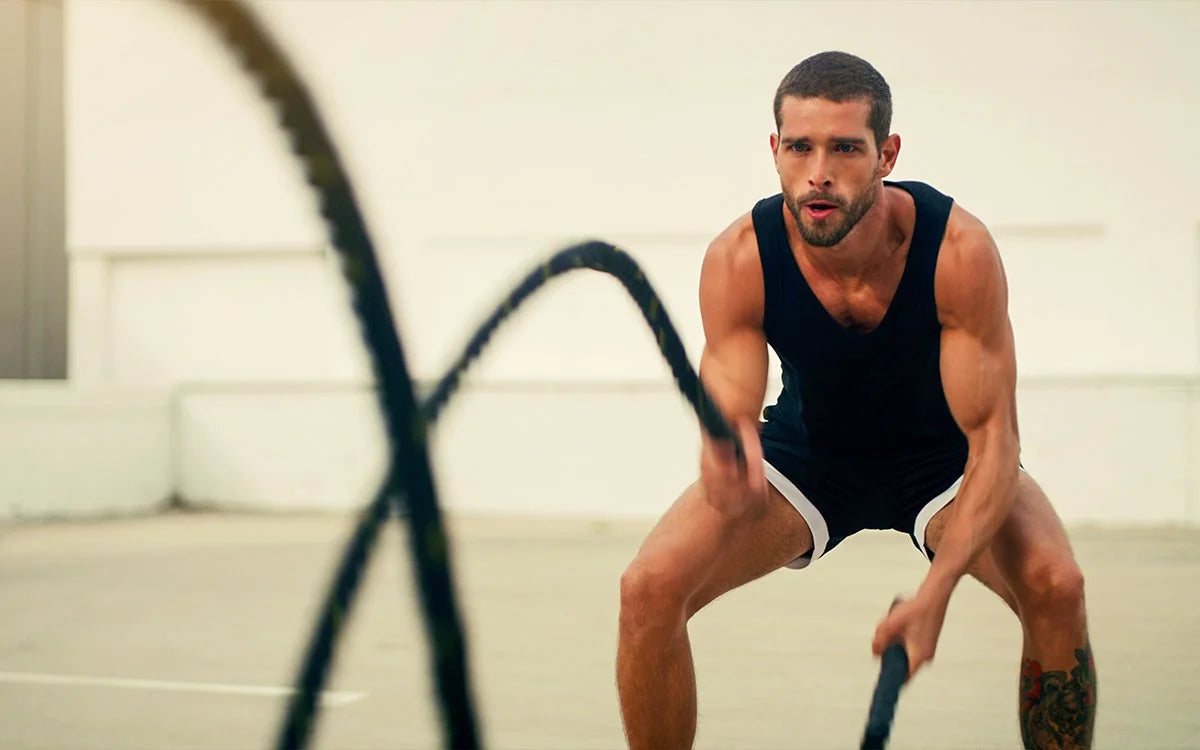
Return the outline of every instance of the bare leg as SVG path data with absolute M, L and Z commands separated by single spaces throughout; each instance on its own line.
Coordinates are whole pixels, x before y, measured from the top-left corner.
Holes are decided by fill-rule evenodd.
M 708 503 L 699 484 L 689 487 L 658 523 L 621 579 L 621 605 L 616 673 L 626 735 L 630 748 L 690 748 L 696 733 L 697 708 L 696 683 L 686 621 L 698 610 L 722 594 L 785 565 L 812 548 L 812 535 L 800 514 L 772 488 L 768 511 L 761 517 L 734 520 L 723 516 Z
M 1003 598 L 1020 618 L 1024 634 L 1019 693 L 1019 722 L 1025 748 L 1091 748 L 1097 700 L 1095 667 L 1087 631 L 1083 579 L 1061 523 L 1041 488 L 1025 472 L 1020 473 L 1015 504 L 991 545 L 978 559 L 971 573 Z M 932 519 L 926 532 L 927 544 L 935 551 L 953 502 Z

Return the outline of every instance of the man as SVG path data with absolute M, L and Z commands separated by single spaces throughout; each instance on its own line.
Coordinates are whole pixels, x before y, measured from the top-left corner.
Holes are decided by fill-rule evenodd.
M 744 443 L 746 462 L 739 464 L 730 446 L 704 437 L 700 477 L 665 513 L 622 578 L 617 677 L 627 739 L 632 748 L 689 748 L 696 729 L 696 686 L 687 632 L 688 618 L 719 595 L 781 567 L 803 568 L 864 527 L 909 533 L 932 564 L 917 593 L 888 612 L 877 628 L 872 649 L 877 655 L 893 640 L 904 642 L 912 674 L 933 657 L 951 592 L 968 572 L 998 594 L 1018 616 L 1024 631 L 1019 703 L 1020 728 L 1026 748 L 1090 748 L 1096 701 L 1095 672 L 1087 634 L 1082 579 L 1060 521 L 1037 483 L 1020 468 L 1015 399 L 1015 360 L 1004 273 L 996 247 L 981 221 L 926 184 L 884 182 L 896 164 L 901 138 L 889 132 L 892 95 L 882 76 L 869 63 L 849 54 L 828 51 L 806 59 L 786 74 L 774 99 L 777 132 L 769 138 L 783 194 L 761 201 L 713 241 L 701 266 L 700 303 L 706 341 L 701 361 L 701 379 Z M 783 361 L 783 390 L 760 426 L 757 417 L 765 396 L 769 344 Z

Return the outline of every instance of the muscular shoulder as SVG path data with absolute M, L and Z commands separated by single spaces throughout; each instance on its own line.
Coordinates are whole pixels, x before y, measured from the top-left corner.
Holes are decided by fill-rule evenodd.
M 702 315 L 706 318 L 718 316 L 743 323 L 761 324 L 763 312 L 763 273 L 752 216 L 748 213 L 737 219 L 710 243 L 703 259 L 700 283 L 700 302 Z
M 956 203 L 952 208 L 939 254 L 935 278 L 935 295 L 939 318 L 944 326 L 973 329 L 980 332 L 1007 320 L 1007 284 L 999 252 L 990 233 L 982 222 Z
M 739 318 L 756 318 L 761 324 L 763 299 L 762 278 L 762 263 L 758 255 L 758 239 L 749 213 L 739 217 L 709 243 L 700 272 L 700 309 L 717 307 Z

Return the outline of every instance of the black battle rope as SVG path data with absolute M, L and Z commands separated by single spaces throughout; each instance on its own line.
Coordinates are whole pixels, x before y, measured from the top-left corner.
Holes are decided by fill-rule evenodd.
M 639 308 L 655 336 L 658 347 L 669 365 L 680 390 L 693 407 L 704 429 L 715 439 L 733 441 L 739 458 L 743 457 L 740 444 L 706 391 L 689 361 L 681 340 L 655 291 L 634 259 L 622 250 L 604 242 L 593 241 L 571 246 L 556 253 L 521 281 L 475 332 L 462 352 L 422 405 L 422 410 L 428 422 L 433 422 L 460 382 L 461 377 L 481 352 L 500 325 L 517 307 L 554 276 L 579 268 L 586 268 L 610 274 L 620 281 Z
M 306 166 L 307 177 L 320 196 L 320 206 L 352 293 L 352 301 L 380 383 L 380 397 L 392 450 L 389 473 L 353 531 L 313 633 L 279 737 L 279 748 L 307 747 L 314 729 L 317 700 L 326 682 L 334 651 L 389 507 L 399 507 L 401 498 L 407 499 L 410 553 L 419 581 L 419 592 L 428 636 L 431 640 L 446 745 L 455 749 L 480 746 L 468 687 L 465 646 L 456 609 L 447 547 L 425 445 L 425 427 L 435 420 L 499 325 L 536 290 L 553 276 L 582 267 L 609 273 L 625 286 L 650 326 L 680 388 L 710 436 L 732 441 L 741 460 L 742 447 L 703 387 L 663 306 L 633 258 L 603 242 L 588 242 L 562 250 L 527 276 L 473 335 L 462 353 L 418 410 L 373 248 L 347 177 L 308 94 L 293 69 L 251 14 L 237 3 L 184 0 L 221 31 L 280 112 L 294 150 Z
M 715 438 L 732 440 L 739 459 L 743 457 L 742 448 L 703 387 L 688 360 L 682 343 L 659 298 L 632 257 L 619 249 L 601 242 L 590 242 L 563 249 L 526 277 L 505 299 L 475 332 L 462 352 L 421 405 L 421 413 L 428 424 L 434 423 L 461 382 L 461 377 L 479 355 L 504 320 L 549 279 L 572 270 L 585 268 L 608 273 L 620 281 L 635 301 L 655 335 L 660 350 L 668 362 L 679 388 L 693 407 L 703 426 Z M 312 711 L 327 676 L 330 659 L 335 651 L 345 617 L 349 610 L 389 508 L 403 500 L 391 494 L 393 482 L 385 480 L 357 524 L 331 587 L 309 647 L 301 673 L 304 677 L 292 699 L 287 724 L 301 723 L 299 717 Z
M 350 286 L 352 304 L 370 353 L 390 447 L 389 490 L 394 497 L 407 497 L 409 541 L 427 633 L 434 655 L 436 684 L 446 745 L 455 748 L 474 748 L 480 745 L 468 682 L 465 651 L 450 571 L 450 560 L 426 449 L 424 421 L 416 407 L 415 396 L 374 249 L 345 171 L 311 99 L 295 71 L 253 15 L 239 3 L 187 0 L 187 4 L 221 32 L 261 87 L 264 96 L 276 105 L 285 131 L 290 135 L 292 148 L 304 164 L 307 178 L 318 194 L 321 214 L 325 218 L 333 245 L 338 249 L 343 273 Z M 312 728 L 316 694 L 305 690 L 305 702 L 312 704 L 291 710 L 278 744 L 289 748 L 305 745 Z M 305 686 L 320 685 L 324 676 L 306 671 L 298 679 Z M 345 612 L 333 611 L 321 615 L 340 622 Z

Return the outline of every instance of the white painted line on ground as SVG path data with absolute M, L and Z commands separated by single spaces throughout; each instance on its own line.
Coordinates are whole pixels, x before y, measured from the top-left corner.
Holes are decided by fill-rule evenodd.
M 36 673 L 0 671 L 0 683 L 67 685 L 186 692 L 200 692 L 233 695 L 247 695 L 265 697 L 282 697 L 294 694 L 294 689 L 285 687 L 173 681 Z M 321 704 L 329 708 L 356 702 L 367 695 L 362 692 L 327 691 L 321 694 Z

